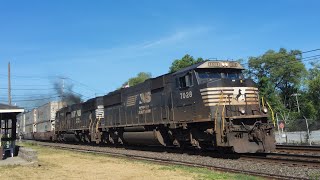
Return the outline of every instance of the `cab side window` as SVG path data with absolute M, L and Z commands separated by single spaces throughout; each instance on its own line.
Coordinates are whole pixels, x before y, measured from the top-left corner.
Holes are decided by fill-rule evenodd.
M 180 77 L 177 79 L 177 87 L 182 88 L 190 87 L 193 86 L 192 74 L 188 73 L 187 75 Z

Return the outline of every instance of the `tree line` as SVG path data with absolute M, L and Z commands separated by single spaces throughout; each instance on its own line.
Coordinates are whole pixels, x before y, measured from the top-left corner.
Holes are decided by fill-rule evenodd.
M 272 107 L 278 119 L 286 122 L 286 127 L 290 130 L 306 130 L 305 119 L 309 120 L 309 126 L 311 130 L 320 129 L 320 64 L 317 60 L 311 61 L 308 65 L 303 58 L 303 53 L 299 50 L 287 50 L 282 48 L 277 51 L 269 50 L 260 56 L 250 57 L 245 61 L 244 59 L 238 60 L 246 69 L 244 72 L 245 77 L 253 79 L 256 82 L 260 92 L 260 97 L 264 97 Z M 196 58 L 187 54 L 180 59 L 175 59 L 169 69 L 169 73 L 175 72 L 181 69 L 199 62 L 204 61 L 202 57 Z M 136 76 L 131 78 L 123 84 L 133 86 L 142 82 L 152 77 L 151 73 L 141 72 Z

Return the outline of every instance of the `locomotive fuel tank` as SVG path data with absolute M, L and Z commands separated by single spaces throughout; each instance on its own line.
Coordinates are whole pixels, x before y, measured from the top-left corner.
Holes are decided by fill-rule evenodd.
M 165 146 L 164 140 L 160 132 L 155 130 L 151 131 L 147 131 L 135 132 L 124 132 L 123 134 L 123 138 L 127 144 L 146 145 L 161 145 Z

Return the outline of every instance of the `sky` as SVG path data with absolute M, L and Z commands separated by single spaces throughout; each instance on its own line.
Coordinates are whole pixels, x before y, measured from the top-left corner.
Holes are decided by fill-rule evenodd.
M 142 71 L 151 73 L 154 77 L 167 73 L 173 60 L 189 54 L 195 57 L 235 60 L 240 58 L 245 60 L 251 56 L 258 56 L 270 49 L 277 50 L 282 47 L 288 49 L 298 49 L 304 51 L 320 48 L 320 25 L 319 21 L 320 13 L 320 1 L 312 0 L 307 1 L 301 0 L 238 1 L 234 0 L 221 1 L 215 0 L 163 0 L 159 1 L 143 0 L 120 0 L 116 1 L 106 0 L 70 0 L 66 1 L 32 0 L 25 1 L 11 0 L 4 1 L 0 0 L 0 102 L 7 102 L 7 62 L 11 64 L 13 102 L 25 107 L 23 100 L 30 98 L 36 99 L 51 96 L 54 81 L 62 84 L 62 76 L 66 85 L 73 84 L 73 91 L 82 95 L 84 99 L 105 94 L 118 88 L 129 78 Z

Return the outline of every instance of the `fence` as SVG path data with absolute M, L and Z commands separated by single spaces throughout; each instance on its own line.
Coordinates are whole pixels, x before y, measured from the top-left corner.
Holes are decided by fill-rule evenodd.
M 287 132 L 280 133 L 280 134 L 277 132 L 275 132 L 276 138 L 276 142 L 280 144 L 310 144 L 310 142 L 314 145 L 320 145 L 320 130 L 315 130 L 317 131 L 310 131 L 310 137 L 308 141 L 308 136 L 306 131 Z

